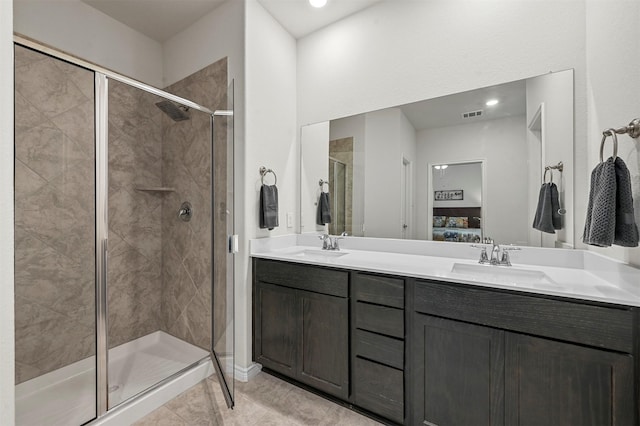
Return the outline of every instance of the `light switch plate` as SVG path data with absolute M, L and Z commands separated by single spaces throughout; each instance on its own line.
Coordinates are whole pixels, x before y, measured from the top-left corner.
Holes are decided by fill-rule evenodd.
M 292 228 L 293 226 L 293 214 L 292 212 L 288 212 L 286 215 L 287 228 Z

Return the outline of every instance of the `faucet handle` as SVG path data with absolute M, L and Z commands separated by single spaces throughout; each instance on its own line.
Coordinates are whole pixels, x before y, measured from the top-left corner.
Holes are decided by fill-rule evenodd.
M 512 246 L 502 247 L 502 254 L 500 264 L 507 266 L 511 266 L 509 251 L 517 251 L 521 250 L 521 248 Z
M 489 263 L 489 260 L 487 252 L 487 247 L 485 246 L 473 244 L 472 243 L 471 247 L 482 250 L 481 251 L 480 256 L 478 263 L 484 264 L 485 263 Z

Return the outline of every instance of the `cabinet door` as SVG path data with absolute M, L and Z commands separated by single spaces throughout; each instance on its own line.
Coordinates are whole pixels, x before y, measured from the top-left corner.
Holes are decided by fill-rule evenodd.
M 635 424 L 633 402 L 634 389 L 633 380 L 633 360 L 631 356 L 544 339 L 511 333 L 507 333 L 506 342 L 506 423 L 510 425 L 628 425 Z
M 348 343 L 348 299 L 339 297 L 324 295 L 303 291 L 299 291 L 298 296 L 302 306 L 301 347 L 299 357 L 300 372 L 297 379 L 318 389 L 346 400 L 349 396 L 348 375 L 348 362 L 349 358 Z
M 411 337 L 411 361 L 412 365 L 410 403 L 410 424 L 449 426 L 488 425 L 504 425 L 504 331 L 420 314 L 414 314 L 414 325 Z
M 300 318 L 300 310 L 296 301 L 296 290 L 280 286 L 258 282 L 255 288 L 254 327 L 255 361 L 268 368 L 294 378 L 296 377 L 298 357 L 298 341 Z

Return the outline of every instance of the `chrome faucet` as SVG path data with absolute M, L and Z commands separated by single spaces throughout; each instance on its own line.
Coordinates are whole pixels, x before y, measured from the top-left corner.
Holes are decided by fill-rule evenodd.
M 501 248 L 498 244 L 492 243 L 491 256 L 488 255 L 486 246 L 472 245 L 472 247 L 476 248 L 481 249 L 480 258 L 478 263 L 483 264 L 488 264 L 496 266 L 511 266 L 509 251 L 522 250 L 518 247 L 509 246 Z
M 323 244 L 322 248 L 323 250 L 338 251 L 340 250 L 339 244 L 339 240 L 345 239 L 343 238 L 348 235 L 345 231 L 339 236 L 332 236 L 328 234 L 324 234 L 317 237 L 322 240 Z
M 499 265 L 500 263 L 499 257 L 500 253 L 500 247 L 499 245 L 494 243 L 491 252 L 490 261 L 489 261 L 491 265 Z

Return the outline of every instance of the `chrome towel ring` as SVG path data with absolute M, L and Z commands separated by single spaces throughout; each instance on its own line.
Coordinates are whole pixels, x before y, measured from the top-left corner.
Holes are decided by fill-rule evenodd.
M 544 172 L 543 179 L 543 183 L 553 183 L 553 172 L 551 168 L 546 167 Z M 546 182 L 547 171 L 548 172 L 550 173 L 550 178 L 549 182 Z
M 267 169 L 265 166 L 261 166 L 259 170 L 261 177 L 261 182 L 264 186 L 265 183 L 264 182 L 265 175 L 269 173 L 273 174 L 274 178 L 274 184 L 272 185 L 277 185 L 277 176 L 275 172 L 271 169 Z
M 612 155 L 614 162 L 617 157 L 618 142 L 617 139 L 616 130 L 612 128 L 603 131 L 603 137 L 601 142 L 600 151 L 600 162 L 603 163 L 604 145 L 606 140 L 608 136 L 611 136 L 613 140 L 613 155 Z

